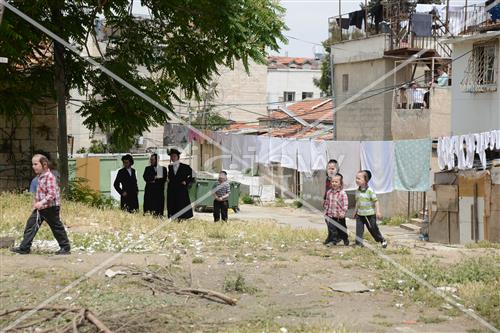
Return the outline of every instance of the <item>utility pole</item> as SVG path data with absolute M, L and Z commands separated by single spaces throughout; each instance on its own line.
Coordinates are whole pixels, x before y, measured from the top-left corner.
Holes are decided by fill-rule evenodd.
M 0 0 L 0 25 L 1 25 L 3 17 L 4 9 L 5 8 L 3 4 L 4 2 L 4 0 Z M 0 56 L 0 63 L 7 63 L 8 61 L 8 59 Z
M 336 140 L 337 138 L 337 128 L 336 123 L 337 119 L 336 108 L 335 106 L 337 101 L 335 100 L 334 85 L 334 61 L 333 48 L 333 44 L 330 44 L 330 73 L 331 95 L 332 102 L 333 122 L 333 139 Z

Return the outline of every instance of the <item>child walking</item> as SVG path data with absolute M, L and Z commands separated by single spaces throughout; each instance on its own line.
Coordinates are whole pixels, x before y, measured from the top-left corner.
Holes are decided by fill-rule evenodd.
M 375 193 L 368 185 L 368 183 L 371 178 L 371 172 L 367 170 L 362 170 L 357 173 L 356 178 L 356 183 L 358 187 L 355 194 L 356 202 L 355 213 L 354 215 L 356 219 L 356 245 L 363 246 L 363 242 L 364 226 L 366 225 L 370 233 L 375 240 L 377 242 L 381 243 L 383 248 L 387 248 L 387 242 L 382 235 L 377 224 L 377 219 L 381 219 L 382 215 L 381 214 L 378 200 Z
M 338 164 L 336 160 L 334 159 L 330 159 L 327 164 L 326 169 L 326 174 L 325 187 L 324 198 L 322 199 L 326 200 L 327 192 L 331 189 L 331 185 L 332 179 L 339 171 Z M 329 223 L 325 220 L 327 227 L 328 231 L 328 235 L 323 244 L 327 244 L 332 241 L 335 235 L 331 235 L 331 229 L 327 226 L 329 226 Z
M 224 171 L 220 171 L 218 179 L 218 183 L 214 185 L 214 189 L 217 189 L 214 193 L 214 210 L 213 214 L 214 218 L 214 222 L 218 222 L 222 216 L 223 222 L 227 222 L 228 218 L 228 207 L 229 205 L 228 200 L 230 193 L 230 185 L 227 181 L 227 173 Z
M 347 195 L 343 189 L 343 177 L 341 174 L 337 174 L 331 178 L 331 188 L 327 191 L 324 203 L 324 210 L 325 218 L 328 230 L 328 236 L 326 244 L 329 247 L 338 243 L 341 239 L 346 247 L 349 245 L 345 215 L 348 209 L 348 199 Z
M 38 177 L 38 183 L 35 194 L 35 198 L 32 212 L 26 224 L 22 241 L 19 247 L 10 248 L 12 252 L 20 254 L 29 254 L 31 249 L 32 242 L 36 235 L 43 221 L 47 222 L 60 247 L 60 249 L 54 254 L 61 255 L 70 254 L 70 243 L 63 224 L 60 219 L 60 192 L 58 183 L 56 178 L 49 168 L 49 162 L 46 156 L 39 154 L 35 154 L 32 159 L 32 167 L 35 173 Z

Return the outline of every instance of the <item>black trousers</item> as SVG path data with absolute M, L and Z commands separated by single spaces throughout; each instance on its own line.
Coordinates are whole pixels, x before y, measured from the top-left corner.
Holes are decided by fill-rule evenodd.
M 362 242 L 364 231 L 364 226 L 366 225 L 370 233 L 376 242 L 383 242 L 384 238 L 381 233 L 378 227 L 375 215 L 362 216 L 356 215 L 356 244 L 361 245 L 364 243 Z
M 219 221 L 222 216 L 222 221 L 227 221 L 228 219 L 228 201 L 222 201 L 214 200 L 214 207 L 213 212 L 214 220 L 215 222 Z
M 61 249 L 70 251 L 70 243 L 63 224 L 60 219 L 60 206 L 54 206 L 45 209 L 39 210 L 39 216 L 37 222 L 37 210 L 34 210 L 28 219 L 25 227 L 23 239 L 19 247 L 23 250 L 28 250 L 31 248 L 32 242 L 36 235 L 43 221 L 46 221 L 49 226 Z
M 340 241 L 340 240 L 344 241 L 348 240 L 348 235 L 346 231 L 347 231 L 346 220 L 345 218 L 341 218 L 329 217 L 330 221 L 327 221 L 329 225 L 329 229 L 330 228 L 330 224 L 333 231 L 333 235 L 334 233 L 335 237 L 334 241 Z M 336 225 L 337 222 L 342 228 Z

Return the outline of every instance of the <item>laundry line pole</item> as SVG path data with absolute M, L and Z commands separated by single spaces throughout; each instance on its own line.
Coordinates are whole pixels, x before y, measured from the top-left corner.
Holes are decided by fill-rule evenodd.
M 341 0 L 339 0 L 339 14 L 340 30 L 339 28 L 340 34 L 340 41 L 344 40 L 343 39 L 342 34 L 342 17 L 341 4 Z

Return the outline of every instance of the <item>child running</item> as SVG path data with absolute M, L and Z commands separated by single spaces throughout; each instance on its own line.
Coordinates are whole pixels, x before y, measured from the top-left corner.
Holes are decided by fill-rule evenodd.
M 331 178 L 331 188 L 327 191 L 324 203 L 325 218 L 328 230 L 328 237 L 325 244 L 329 247 L 337 244 L 342 239 L 345 246 L 349 245 L 346 222 L 345 218 L 348 207 L 348 199 L 347 195 L 343 189 L 343 177 L 341 174 L 337 174 Z
M 383 248 L 387 248 L 387 242 L 381 234 L 377 224 L 377 219 L 381 219 L 382 215 L 381 214 L 378 200 L 375 193 L 368 185 L 368 183 L 371 178 L 371 172 L 367 170 L 362 170 L 357 173 L 356 178 L 356 183 L 358 187 L 355 194 L 356 202 L 355 212 L 354 215 L 356 219 L 356 245 L 363 246 L 363 242 L 364 226 L 366 225 L 370 233 L 375 240 L 377 242 L 381 243 Z

